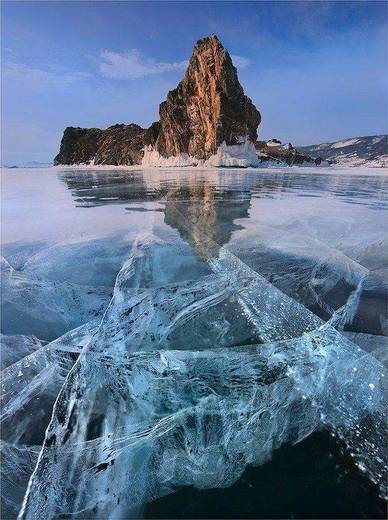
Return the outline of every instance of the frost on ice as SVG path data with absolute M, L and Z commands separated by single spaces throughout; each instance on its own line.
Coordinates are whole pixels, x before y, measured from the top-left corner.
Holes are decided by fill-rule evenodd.
M 263 255 L 264 245 L 231 241 L 229 245 L 215 244 L 209 237 L 208 249 L 218 253 L 190 263 L 188 247 L 158 236 L 157 230 L 138 237 L 117 275 L 111 299 L 104 311 L 89 312 L 95 308 L 95 294 L 78 293 L 84 307 L 83 323 L 50 343 L 15 335 L 4 338 L 5 350 L 10 343 L 17 345 L 18 357 L 8 362 L 2 377 L 3 462 L 5 506 L 10 517 L 32 520 L 61 518 L 70 515 L 74 518 L 121 519 L 139 516 L 145 503 L 190 484 L 198 488 L 227 487 L 240 477 L 246 466 L 263 464 L 284 442 L 298 442 L 317 429 L 326 428 L 343 439 L 359 467 L 384 491 L 385 475 L 385 362 L 380 340 L 342 331 L 357 311 L 360 292 L 370 273 L 353 259 L 316 241 L 317 257 L 303 255 L 303 244 L 298 244 L 301 261 L 287 281 L 269 280 L 280 255 Z M 6 295 L 10 302 L 18 302 L 21 286 L 29 295 L 31 283 L 55 301 L 58 290 L 68 294 L 68 287 L 59 284 L 41 285 L 39 279 L 19 277 L 5 264 L 9 278 Z M 192 221 L 175 206 L 168 209 L 179 213 L 181 230 L 192 233 Z M 345 297 L 335 305 L 329 298 L 331 289 L 342 282 Z

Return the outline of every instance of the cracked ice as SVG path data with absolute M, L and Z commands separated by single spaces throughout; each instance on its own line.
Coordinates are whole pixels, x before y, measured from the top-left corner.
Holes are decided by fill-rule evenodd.
M 198 263 L 190 261 L 189 246 L 171 241 L 154 230 L 137 235 L 116 277 L 111 293 L 107 287 L 94 288 L 38 278 L 35 268 L 21 276 L 4 260 L 4 299 L 17 307 L 21 300 L 44 303 L 27 311 L 61 315 L 64 307 L 67 332 L 53 341 L 40 341 L 35 336 L 11 335 L 2 338 L 7 352 L 2 373 L 3 489 L 8 515 L 28 520 L 61 518 L 71 514 L 73 518 L 121 519 L 139 516 L 145 504 L 189 484 L 201 489 L 229 486 L 238 479 L 247 466 L 264 464 L 283 443 L 297 443 L 318 429 L 327 429 L 343 440 L 358 465 L 384 494 L 386 416 L 384 346 L 374 335 L 344 332 L 345 325 L 353 320 L 363 286 L 368 282 L 370 271 L 345 254 L 314 239 L 290 237 L 299 249 L 298 263 L 292 266 L 286 255 L 268 254 L 265 244 L 241 243 L 218 244 L 210 234 L 206 243 L 212 254 Z M 326 297 L 340 282 L 347 288 L 346 299 L 336 306 Z M 170 210 L 189 234 L 192 225 L 191 219 L 172 203 Z M 279 269 L 279 261 L 290 277 L 269 281 L 267 273 Z M 318 253 L 311 257 L 306 253 L 314 248 Z M 321 315 L 311 311 L 314 306 L 321 309 Z

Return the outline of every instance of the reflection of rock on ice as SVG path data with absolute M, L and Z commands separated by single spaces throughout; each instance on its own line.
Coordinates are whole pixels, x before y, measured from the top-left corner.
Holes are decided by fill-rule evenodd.
M 247 192 L 243 194 L 239 192 L 223 193 L 216 193 L 216 188 L 213 183 L 203 178 L 199 180 L 193 175 L 192 180 L 184 191 L 175 196 L 182 188 L 177 188 L 175 192 L 170 192 L 165 204 L 165 223 L 177 229 L 183 239 L 189 243 L 198 257 L 204 260 L 210 259 L 218 254 L 219 247 L 229 242 L 232 232 L 241 228 L 233 222 L 237 219 L 248 217 L 248 211 L 250 204 L 250 198 Z

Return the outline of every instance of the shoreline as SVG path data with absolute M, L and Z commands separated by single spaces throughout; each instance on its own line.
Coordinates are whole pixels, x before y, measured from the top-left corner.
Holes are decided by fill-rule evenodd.
M 213 172 L 264 173 L 276 173 L 280 172 L 307 173 L 316 174 L 323 173 L 363 175 L 367 174 L 382 175 L 388 175 L 388 166 L 370 166 L 366 165 L 356 166 L 332 165 L 328 166 L 293 166 L 277 165 L 257 167 L 212 167 L 190 166 L 151 167 L 140 165 L 100 165 L 74 164 L 70 165 L 22 167 L 1 167 L 1 172 L 24 171 L 34 171 L 38 170 L 57 171 L 72 171 L 76 170 L 85 171 L 104 171 L 108 173 L 118 171 L 142 171 L 165 172 L 205 172 L 209 173 Z

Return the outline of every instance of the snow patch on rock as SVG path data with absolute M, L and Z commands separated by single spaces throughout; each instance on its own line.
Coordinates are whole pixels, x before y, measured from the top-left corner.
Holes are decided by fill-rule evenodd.
M 257 166 L 259 163 L 255 147 L 249 139 L 245 139 L 238 144 L 234 145 L 227 145 L 224 141 L 219 147 L 216 153 L 209 158 L 204 164 L 205 166 L 218 167 L 242 167 Z
M 160 155 L 158 151 L 151 146 L 144 147 L 144 155 L 142 161 L 142 166 L 151 167 L 185 167 L 190 166 L 213 167 L 241 167 L 258 166 L 260 162 L 258 158 L 254 144 L 246 138 L 242 138 L 240 143 L 233 145 L 228 145 L 224 142 L 218 147 L 217 152 L 205 161 L 196 158 L 183 153 L 177 156 L 172 156 L 167 158 Z
M 358 143 L 360 140 L 356 138 L 357 139 L 351 139 L 334 143 L 331 147 L 334 148 L 340 148 L 344 147 L 351 146 Z
M 144 154 L 142 160 L 142 166 L 149 167 L 178 167 L 197 166 L 202 163 L 204 162 L 190 156 L 186 153 L 179 154 L 178 156 L 164 157 L 156 150 L 150 145 L 144 148 Z

